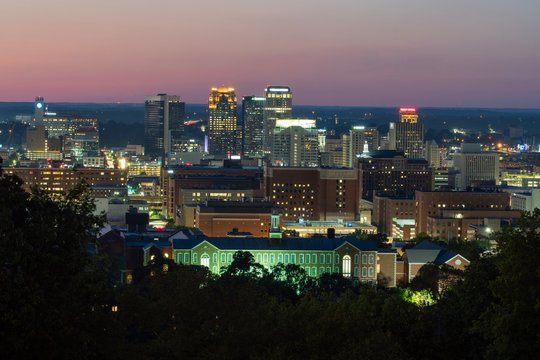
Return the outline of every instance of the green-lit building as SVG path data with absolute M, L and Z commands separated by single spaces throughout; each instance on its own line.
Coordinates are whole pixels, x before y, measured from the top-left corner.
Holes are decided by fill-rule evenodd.
M 257 262 L 269 268 L 280 263 L 297 265 L 304 269 L 309 276 L 318 277 L 324 273 L 340 273 L 360 283 L 385 285 L 391 287 L 396 286 L 396 278 L 400 275 L 396 271 L 397 254 L 394 250 L 377 248 L 376 242 L 362 241 L 352 237 L 330 238 L 233 238 L 227 237 L 212 238 L 200 235 L 195 235 L 188 231 L 179 231 L 175 233 L 159 232 L 133 233 L 121 230 L 113 230 L 99 238 L 100 247 L 105 251 L 122 258 L 121 263 L 125 264 L 124 279 L 129 282 L 127 276 L 135 269 L 145 265 L 155 256 L 164 256 L 172 259 L 179 264 L 207 266 L 213 273 L 219 274 L 222 267 L 229 266 L 232 262 L 234 253 L 238 251 L 246 251 L 251 253 Z M 116 253 L 110 250 L 117 249 Z

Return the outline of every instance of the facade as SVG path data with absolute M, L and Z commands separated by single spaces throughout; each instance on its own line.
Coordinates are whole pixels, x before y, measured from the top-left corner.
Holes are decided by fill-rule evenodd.
M 185 103 L 181 101 L 179 96 L 163 94 L 145 97 L 145 115 L 144 119 L 145 131 L 145 142 L 144 146 L 146 155 L 154 157 L 160 157 L 170 153 L 172 148 L 171 141 L 172 137 L 178 137 L 178 133 L 181 133 L 183 128 L 183 122 L 185 118 Z
M 530 212 L 537 208 L 540 208 L 540 189 L 531 189 L 530 191 L 519 193 L 511 193 L 511 208 L 514 210 L 526 211 Z
M 464 190 L 473 185 L 474 182 L 489 182 L 495 185 L 499 185 L 499 154 L 492 152 L 483 152 L 480 144 L 462 144 L 461 152 L 454 154 L 454 168 L 457 173 L 456 175 L 455 184 L 457 190 Z
M 287 119 L 292 117 L 292 93 L 290 87 L 284 86 L 268 86 L 265 90 L 265 105 L 263 117 L 263 144 L 264 152 L 268 154 L 272 151 L 273 132 L 277 119 Z
M 105 234 L 98 239 L 98 246 L 101 251 L 118 258 L 126 265 L 122 272 L 122 281 L 129 283 L 133 271 L 146 265 L 157 256 L 169 258 L 179 264 L 205 266 L 213 273 L 219 274 L 221 268 L 231 265 L 235 252 L 242 251 L 250 252 L 256 261 L 265 267 L 270 268 L 278 263 L 299 265 L 309 276 L 318 277 L 326 273 L 338 273 L 358 283 L 396 287 L 396 252 L 388 249 L 378 249 L 376 243 L 369 241 L 362 241 L 352 237 L 325 239 L 327 238 L 242 238 L 197 236 L 188 231 L 135 233 L 116 229 Z
M 423 158 L 424 132 L 424 125 L 418 122 L 418 116 L 416 113 L 416 109 L 410 108 L 400 108 L 400 121 L 396 123 L 391 121 L 388 134 L 389 140 L 389 149 L 403 152 L 407 158 Z
M 419 190 L 429 191 L 433 189 L 434 177 L 433 168 L 430 167 L 426 160 L 420 159 L 409 159 L 404 157 L 402 153 L 390 150 L 381 150 L 377 151 L 372 151 L 358 159 L 358 163 L 359 179 L 362 185 L 362 198 L 372 201 L 374 192 L 382 192 L 391 196 L 403 198 L 412 197 L 414 191 Z
M 424 241 L 411 249 L 407 249 L 404 256 L 403 255 L 406 270 L 407 282 L 411 282 L 418 273 L 421 267 L 429 263 L 432 263 L 438 265 L 447 265 L 459 270 L 464 270 L 470 263 L 470 261 L 461 255 L 449 250 L 445 249 L 438 245 L 428 241 Z
M 261 167 L 245 166 L 240 166 L 234 162 L 227 162 L 224 167 L 204 166 L 180 166 L 170 167 L 164 170 L 162 177 L 163 184 L 162 185 L 164 200 L 164 210 L 168 218 L 175 218 L 178 223 L 181 221 L 185 197 L 192 195 L 190 204 L 196 203 L 210 199 L 224 199 L 238 200 L 234 197 L 238 194 L 243 198 L 252 194 L 254 198 L 261 198 L 264 196 L 263 185 L 263 171 Z
M 372 223 L 377 226 L 379 233 L 386 234 L 390 238 L 398 238 L 405 239 L 399 235 L 403 235 L 403 229 L 396 228 L 394 224 L 397 220 L 397 225 L 404 224 L 403 220 L 411 220 L 414 224 L 415 218 L 416 207 L 414 198 L 400 198 L 389 196 L 385 196 L 382 194 L 375 194 L 373 200 L 373 210 Z M 399 230 L 399 234 L 395 232 Z
M 238 131 L 236 110 L 237 106 L 237 100 L 235 92 L 233 88 L 220 87 L 218 88 L 212 88 L 208 100 L 208 152 L 212 155 L 231 155 L 239 152 L 241 145 L 241 132 Z
M 442 165 L 440 149 L 437 144 L 434 140 L 430 141 L 429 141 L 425 143 L 423 158 L 427 160 L 430 166 L 436 169 L 438 169 L 442 167 Z
M 99 124 L 97 118 L 84 118 L 76 116 L 61 115 L 47 112 L 43 118 L 43 123 L 47 131 L 49 138 L 53 139 L 62 138 L 70 134 L 74 134 L 77 129 L 82 128 L 95 128 L 99 135 Z
M 304 168 L 266 167 L 265 172 L 265 186 L 266 196 L 278 208 L 284 221 L 296 221 L 300 219 L 312 221 L 335 221 L 339 219 L 353 221 L 359 219 L 359 203 L 360 197 L 357 171 L 353 169 L 333 168 Z
M 215 237 L 225 237 L 233 231 L 238 234 L 243 232 L 246 236 L 257 237 L 270 237 L 271 222 L 273 211 L 273 207 L 271 203 L 257 202 L 237 202 L 209 201 L 197 206 L 195 227 L 201 230 L 206 236 Z
M 26 131 L 26 150 L 29 152 L 48 152 L 48 139 L 47 132 L 44 125 L 38 125 L 34 127 L 28 127 Z
M 63 193 L 69 191 L 82 180 L 89 184 L 93 190 L 99 191 L 100 186 L 106 185 L 109 189 L 107 193 L 111 192 L 109 187 L 117 188 L 118 187 L 125 189 L 127 181 L 127 171 L 116 169 L 104 169 L 82 168 L 73 169 L 63 168 L 5 168 L 4 171 L 8 174 L 14 174 L 20 177 L 24 182 L 25 189 L 30 190 L 31 187 L 36 186 L 44 190 L 54 193 Z M 101 197 L 101 193 L 96 195 L 94 191 L 95 195 Z
M 260 157 L 263 155 L 263 137 L 264 131 L 263 127 L 265 103 L 265 97 L 251 96 L 244 97 L 242 102 L 243 122 L 243 154 L 247 156 Z
M 293 231 L 297 232 L 299 237 L 304 237 L 325 236 L 332 237 L 333 235 L 338 236 L 344 236 L 351 235 L 358 231 L 368 234 L 375 234 L 377 231 L 376 227 L 369 224 L 357 221 L 304 221 L 300 222 L 296 221 L 284 221 L 282 227 L 283 231 Z
M 275 121 L 275 126 L 273 130 L 273 136 L 271 157 L 273 166 L 308 167 L 316 167 L 319 165 L 318 154 L 318 132 L 315 125 L 316 121 L 309 119 L 280 119 Z
M 450 238 L 461 236 L 466 233 L 466 229 L 457 222 L 453 220 L 443 220 L 451 217 L 457 220 L 467 218 L 480 219 L 494 217 L 513 217 L 518 212 L 503 213 L 510 209 L 510 194 L 505 192 L 441 191 L 416 191 L 415 195 L 416 207 L 416 233 L 430 233 L 434 227 L 428 228 L 428 224 L 429 218 L 438 218 L 441 225 L 446 221 L 446 230 L 441 233 L 441 229 L 433 234 L 435 237 Z

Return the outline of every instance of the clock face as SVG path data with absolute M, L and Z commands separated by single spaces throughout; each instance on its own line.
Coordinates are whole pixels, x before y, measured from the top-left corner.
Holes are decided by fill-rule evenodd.
M 44 106 L 43 105 L 41 102 L 38 102 L 36 105 L 37 108 L 40 109 Z

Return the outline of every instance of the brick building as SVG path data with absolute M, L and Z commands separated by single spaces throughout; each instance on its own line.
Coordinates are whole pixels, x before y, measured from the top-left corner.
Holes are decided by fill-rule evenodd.
M 82 180 L 83 180 L 96 190 L 99 196 L 111 193 L 125 189 L 127 181 L 127 171 L 118 169 L 70 168 L 4 168 L 6 174 L 14 174 L 20 177 L 24 182 L 25 189 L 29 190 L 31 187 L 36 186 L 44 190 L 56 193 L 61 193 L 69 191 Z
M 347 220 L 356 220 L 359 216 L 359 195 L 358 174 L 355 169 L 331 168 L 301 168 L 267 167 L 265 171 L 265 185 L 266 195 L 276 207 L 281 208 L 282 219 L 295 221 L 299 219 L 328 221 L 340 219 Z
M 257 202 L 250 202 L 234 203 L 219 201 L 210 201 L 205 204 L 197 205 L 195 226 L 201 230 L 206 235 L 210 237 L 224 237 L 234 230 L 239 233 L 249 233 L 253 236 L 258 237 L 269 237 L 273 207 L 271 203 Z
M 404 157 L 402 153 L 391 150 L 376 150 L 363 155 L 358 160 L 358 169 L 359 173 L 358 178 L 361 185 L 362 192 L 361 194 L 362 198 L 372 201 L 374 192 L 383 192 L 392 196 L 401 197 L 412 197 L 415 190 L 429 191 L 433 190 L 434 182 L 434 175 L 433 168 L 429 168 L 429 163 L 423 159 L 409 159 Z

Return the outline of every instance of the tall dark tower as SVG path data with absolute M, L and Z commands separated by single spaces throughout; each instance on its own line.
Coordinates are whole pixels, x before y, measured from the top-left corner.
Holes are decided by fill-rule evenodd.
M 185 117 L 185 103 L 181 101 L 179 96 L 163 94 L 145 97 L 145 154 L 156 157 L 161 156 L 167 156 L 171 151 L 171 132 L 173 135 L 181 131 Z
M 45 107 L 44 98 L 40 96 L 39 96 L 35 98 L 34 110 L 35 108 L 34 119 L 34 125 L 43 125 L 43 120 L 45 111 Z
M 264 112 L 265 98 L 256 96 L 247 96 L 243 98 L 242 106 L 243 116 L 243 153 L 248 156 L 259 157 L 263 155 L 263 126 Z

